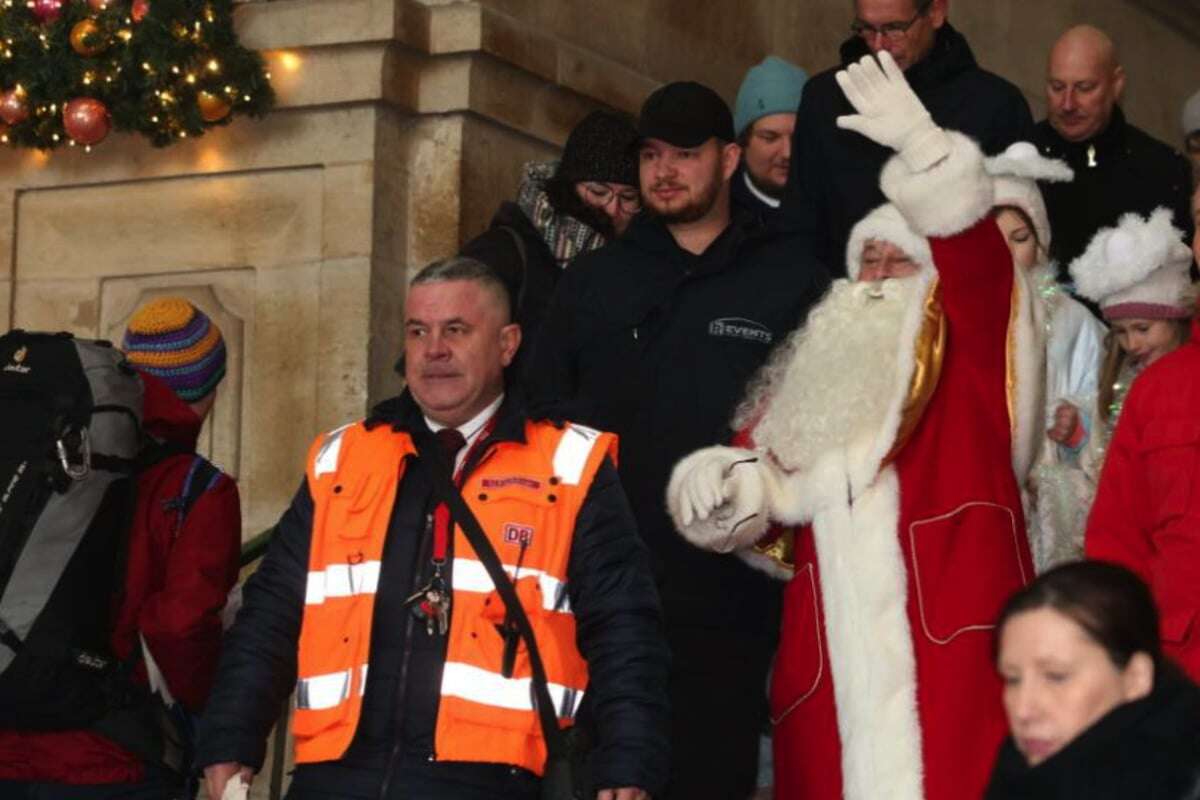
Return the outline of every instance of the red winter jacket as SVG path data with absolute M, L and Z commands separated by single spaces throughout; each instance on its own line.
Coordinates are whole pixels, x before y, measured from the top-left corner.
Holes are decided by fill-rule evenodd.
M 166 680 L 172 696 L 194 713 L 204 706 L 215 672 L 221 640 L 221 611 L 238 574 L 241 533 L 239 497 L 235 482 L 223 474 L 195 503 L 176 537 L 177 514 L 163 505 L 180 495 L 193 458 L 174 455 L 144 472 L 138 479 L 137 505 L 130 539 L 124 602 L 115 611 L 116 621 L 112 643 L 116 655 L 125 659 L 137 645 L 140 632 Z M 86 731 L 43 733 L 0 731 L 0 779 L 88 785 L 142 781 L 144 769 L 139 759 L 103 737 Z M 145 374 L 145 429 L 154 436 L 194 451 L 202 422 L 163 382 Z M 144 670 L 139 666 L 138 677 L 144 679 Z
M 1160 610 L 1162 634 L 1167 655 L 1175 659 L 1194 680 L 1200 680 L 1200 636 L 1195 619 L 1200 608 L 1200 321 L 1194 321 L 1191 342 L 1159 360 L 1137 378 L 1127 396 L 1105 462 L 1086 533 L 1085 546 L 1087 557 L 1118 562 L 1134 570 L 1149 584 Z

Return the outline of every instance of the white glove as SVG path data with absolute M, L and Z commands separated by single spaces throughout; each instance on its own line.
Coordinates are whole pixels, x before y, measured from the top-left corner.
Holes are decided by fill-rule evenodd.
M 837 118 L 838 127 L 856 132 L 895 151 L 912 172 L 923 172 L 950 154 L 951 144 L 946 133 L 934 123 L 928 112 L 909 85 L 903 73 L 887 51 L 881 51 L 876 55 L 869 55 L 836 74 L 836 80 L 858 114 Z
M 706 549 L 724 553 L 753 544 L 765 530 L 769 522 L 766 506 L 766 490 L 760 454 L 753 451 L 727 447 L 712 447 L 697 451 L 677 464 L 667 489 L 668 509 L 679 531 L 690 541 Z

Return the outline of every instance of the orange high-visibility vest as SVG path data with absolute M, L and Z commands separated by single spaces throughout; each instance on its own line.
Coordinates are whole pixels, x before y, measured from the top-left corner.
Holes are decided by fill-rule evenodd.
M 368 431 L 360 421 L 317 438 L 309 453 L 307 479 L 314 506 L 306 597 L 299 643 L 296 706 L 292 726 L 297 764 L 334 760 L 343 756 L 357 730 L 368 671 L 375 598 L 388 526 L 408 455 L 416 452 L 410 436 L 383 425 Z M 576 520 L 593 480 L 606 455 L 615 459 L 616 437 L 576 425 L 525 422 L 526 442 L 498 442 L 490 445 L 461 491 L 510 575 L 516 573 L 516 589 L 534 630 L 560 722 L 572 721 L 588 683 L 587 664 L 575 647 L 576 628 L 567 593 L 567 571 Z M 504 617 L 504 605 L 473 549 L 456 525 L 453 540 L 451 619 L 435 734 L 435 756 L 437 760 L 506 763 L 542 774 L 547 752 L 532 699 L 531 670 L 526 647 L 520 644 L 511 677 L 502 673 L 504 641 L 496 626 Z

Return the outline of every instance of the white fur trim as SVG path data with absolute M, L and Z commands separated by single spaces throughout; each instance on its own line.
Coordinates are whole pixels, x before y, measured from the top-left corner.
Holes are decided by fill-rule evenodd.
M 1004 176 L 1044 182 L 1069 182 L 1074 180 L 1074 172 L 1065 161 L 1048 158 L 1039 153 L 1036 146 L 1030 142 L 1015 142 L 1007 148 L 1003 154 L 985 159 L 985 169 L 991 176 Z
M 949 155 L 929 169 L 914 174 L 898 156 L 890 158 L 882 171 L 880 183 L 883 193 L 899 210 L 918 234 L 933 237 L 948 237 L 966 230 L 987 214 L 993 206 L 994 198 L 992 179 L 985 170 L 983 155 L 978 146 L 969 138 L 957 132 L 948 132 L 952 148 Z
M 927 239 L 915 233 L 897 209 L 892 204 L 883 204 L 872 211 L 856 224 L 852 230 L 848 241 L 846 256 L 847 274 L 851 281 L 857 281 L 862 268 L 862 256 L 866 243 L 871 240 L 883 241 L 893 244 L 922 267 L 929 270 L 934 269 L 931 251 Z
M 1183 234 L 1172 225 L 1172 212 L 1165 208 L 1157 208 L 1146 220 L 1134 212 L 1123 215 L 1116 226 L 1100 230 L 1093 238 L 1084 252 L 1070 266 L 1070 272 L 1081 295 L 1098 303 L 1103 307 L 1132 302 L 1151 303 L 1159 305 L 1178 306 L 1188 285 L 1188 272 L 1193 254 L 1182 242 Z
M 1033 180 L 1002 175 L 993 177 L 994 189 L 994 207 L 1014 207 L 1022 211 L 1032 223 L 1038 240 L 1038 244 L 1043 252 L 1048 252 L 1052 238 L 1052 233 L 1045 204 L 1040 190 Z
M 1014 266 L 1015 291 L 1013 301 L 1016 305 L 1009 337 L 1012 361 L 1008 364 L 1013 373 L 1008 377 L 1014 382 L 1013 457 L 1013 464 L 1018 486 L 1023 488 L 1046 438 L 1043 431 L 1044 413 L 1046 334 L 1045 306 L 1037 292 L 1033 276 Z
M 889 467 L 850 505 L 845 501 L 847 488 L 843 479 L 840 491 L 841 503 L 828 496 L 826 508 L 817 514 L 813 527 L 821 579 L 821 590 L 840 737 L 845 800 L 878 800 L 882 786 L 889 800 L 923 800 L 923 779 L 921 733 L 917 707 L 915 660 L 906 603 L 907 576 L 897 530 L 899 517 L 899 483 L 894 469 Z

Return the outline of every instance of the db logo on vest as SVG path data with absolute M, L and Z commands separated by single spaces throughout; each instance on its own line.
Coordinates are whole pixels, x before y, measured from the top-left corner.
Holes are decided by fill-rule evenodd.
M 522 546 L 531 546 L 534 535 L 534 527 L 514 523 L 506 523 L 503 530 L 503 539 L 506 544 L 510 544 Z

